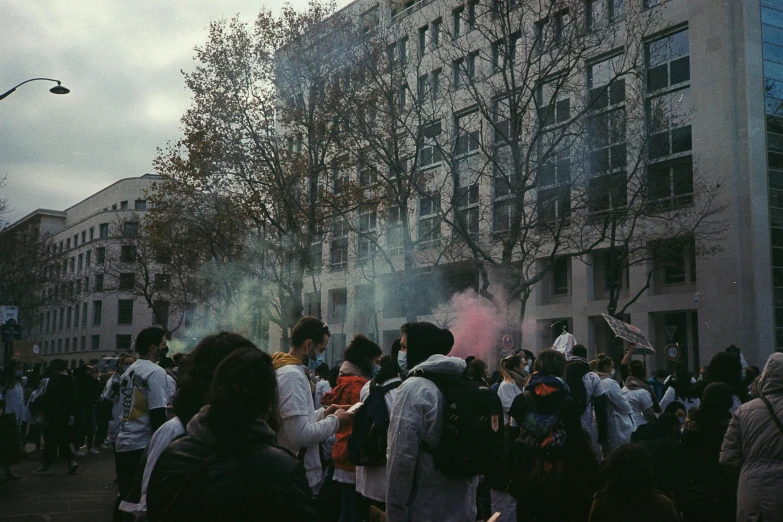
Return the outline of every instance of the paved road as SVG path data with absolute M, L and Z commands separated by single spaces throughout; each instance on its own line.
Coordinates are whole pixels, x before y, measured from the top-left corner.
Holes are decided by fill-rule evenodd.
M 22 476 L 22 480 L 0 483 L 0 520 L 18 522 L 37 522 L 42 521 L 67 522 L 98 522 L 111 521 L 113 504 L 117 493 L 112 452 L 108 449 L 97 456 L 77 458 L 80 466 L 77 475 L 70 476 L 65 473 L 66 469 L 64 462 L 58 462 L 52 467 L 56 474 L 47 476 L 34 476 L 30 474 L 39 467 L 38 452 L 30 453 L 31 458 L 12 468 L 14 472 Z M 28 451 L 34 448 L 29 444 Z

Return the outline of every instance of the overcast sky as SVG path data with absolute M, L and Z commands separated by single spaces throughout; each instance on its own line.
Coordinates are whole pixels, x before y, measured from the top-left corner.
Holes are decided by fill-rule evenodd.
M 4 0 L 0 20 L 0 93 L 33 76 L 59 79 L 72 93 L 58 97 L 47 91 L 56 84 L 41 81 L 28 83 L 0 102 L 0 173 L 8 178 L 4 192 L 10 199 L 11 211 L 6 217 L 11 223 L 38 208 L 65 209 L 119 179 L 150 173 L 156 148 L 180 137 L 179 119 L 191 102 L 180 70 L 193 70 L 193 47 L 205 43 L 209 21 L 238 14 L 243 20 L 252 21 L 263 4 L 278 13 L 283 0 L 139 0 L 131 2 L 120 0 Z M 306 0 L 287 1 L 299 9 L 306 5 Z

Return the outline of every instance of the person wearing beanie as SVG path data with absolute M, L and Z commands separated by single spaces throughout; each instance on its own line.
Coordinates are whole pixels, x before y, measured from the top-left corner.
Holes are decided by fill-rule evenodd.
M 456 522 L 475 520 L 474 497 L 471 496 L 471 480 L 448 477 L 436 470 L 432 455 L 421 449 L 422 442 L 437 448 L 443 427 L 446 405 L 444 396 L 432 381 L 416 374 L 422 372 L 460 378 L 466 367 L 465 360 L 447 356 L 455 341 L 450 331 L 425 322 L 409 324 L 401 339 L 401 348 L 406 350 L 408 371 L 405 380 L 399 388 L 390 413 L 388 448 L 386 502 L 387 522 L 418 520 L 446 520 Z

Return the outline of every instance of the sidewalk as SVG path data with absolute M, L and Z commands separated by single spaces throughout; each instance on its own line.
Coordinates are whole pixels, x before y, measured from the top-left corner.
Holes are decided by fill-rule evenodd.
M 46 476 L 33 476 L 32 472 L 40 466 L 38 452 L 29 453 L 30 459 L 12 467 L 13 472 L 22 476 L 22 480 L 0 482 L 0 521 L 27 522 L 51 521 L 55 522 L 76 521 L 102 522 L 111 520 L 114 501 L 117 493 L 115 478 L 113 454 L 111 450 L 102 450 L 100 455 L 77 458 L 79 465 L 78 473 L 74 476 L 66 475 L 66 462 L 59 462 L 53 465 L 54 475 Z M 27 451 L 35 450 L 32 445 L 28 445 Z

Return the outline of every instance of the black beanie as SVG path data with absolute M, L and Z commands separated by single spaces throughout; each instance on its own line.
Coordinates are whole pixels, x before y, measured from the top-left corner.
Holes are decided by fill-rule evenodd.
M 432 355 L 438 354 L 443 355 L 447 355 L 453 346 L 454 342 L 454 338 L 451 332 L 446 329 L 442 329 L 431 323 L 427 322 L 419 322 L 409 324 L 407 330 L 407 358 L 408 368 L 412 368 L 424 361 Z

